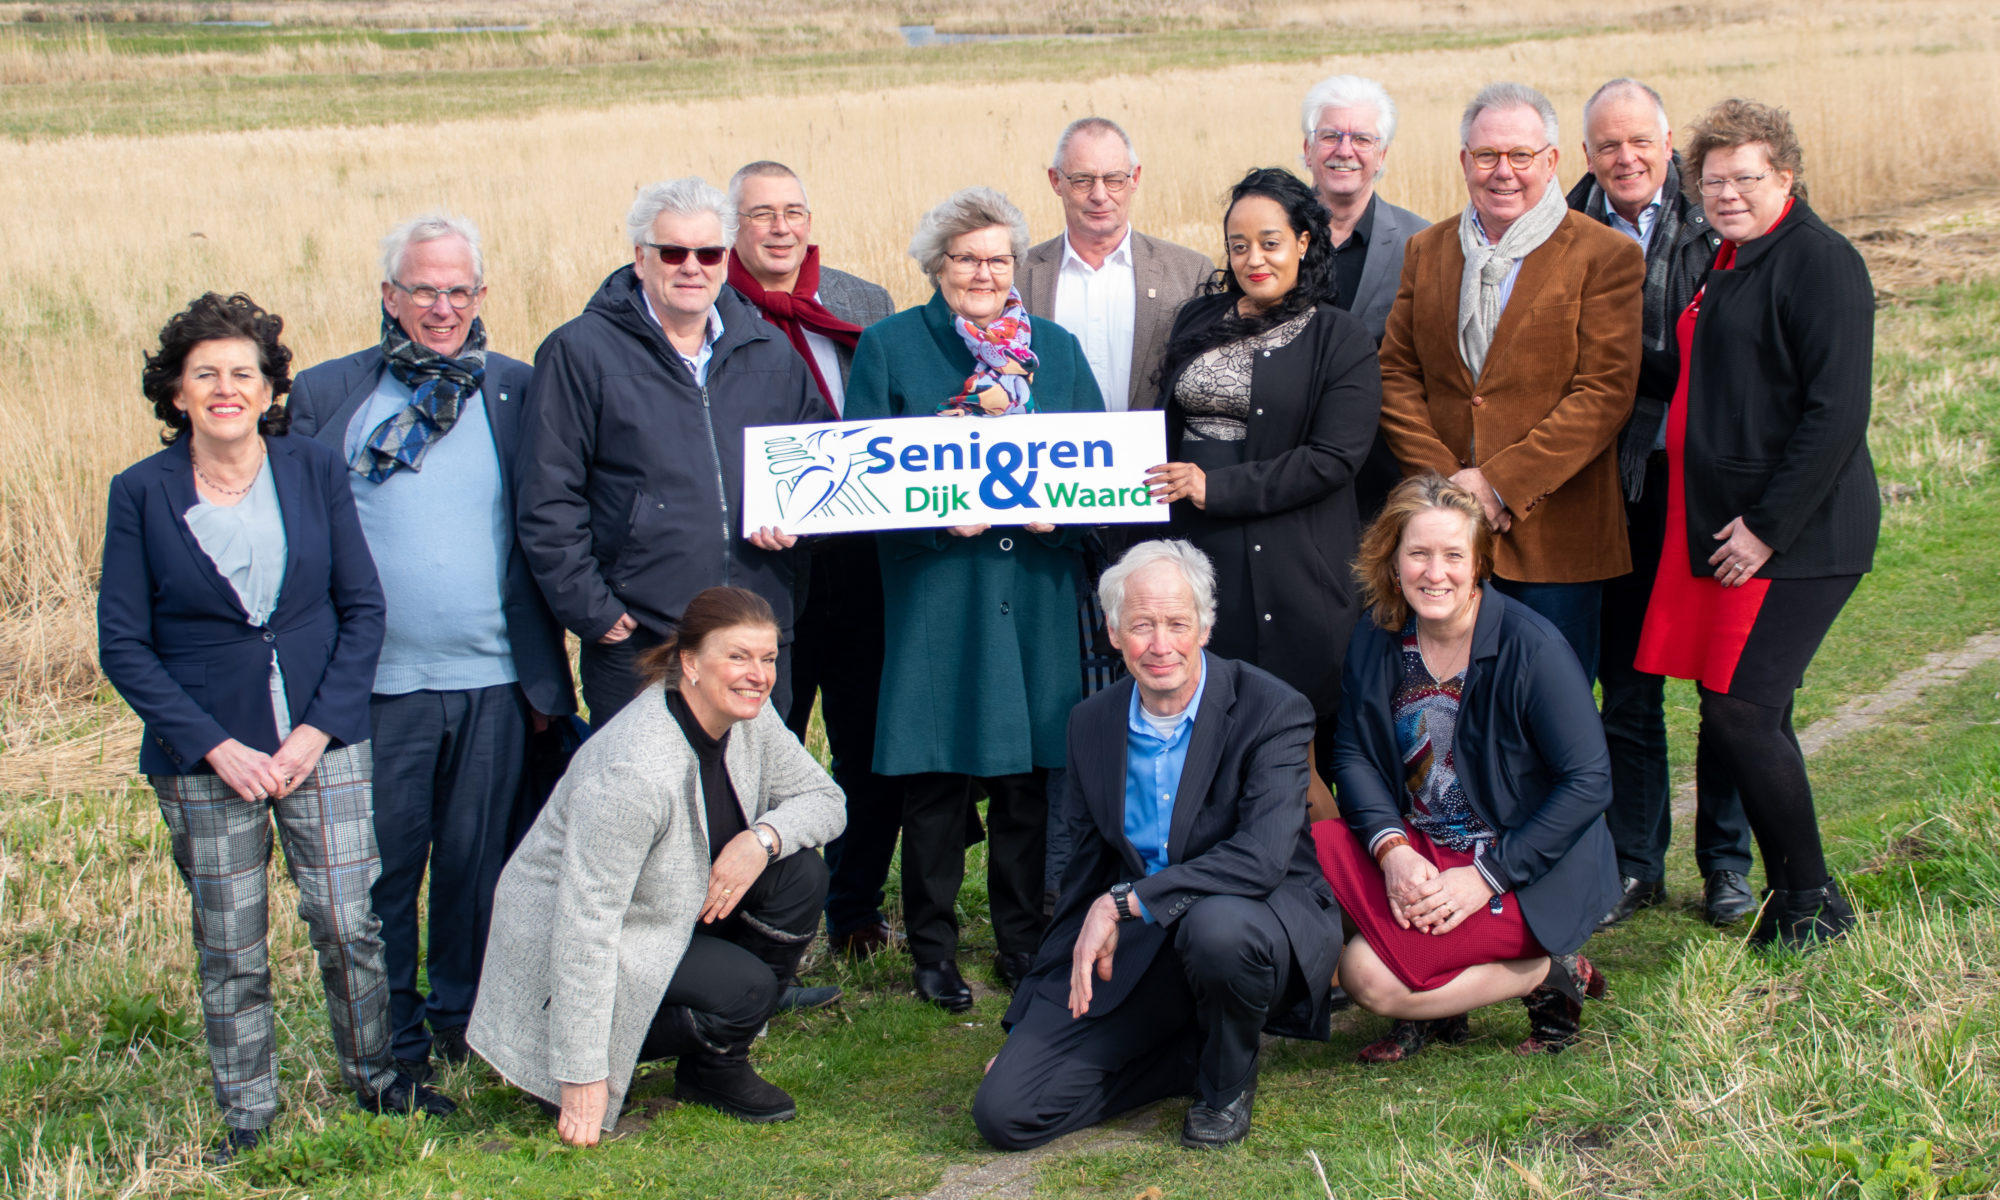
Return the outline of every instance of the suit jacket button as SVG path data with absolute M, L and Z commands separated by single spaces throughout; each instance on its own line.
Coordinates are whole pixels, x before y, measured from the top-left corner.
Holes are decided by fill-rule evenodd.
M 1482 406 L 1484 403 L 1484 397 L 1479 395 L 1474 395 L 1471 399 L 1471 404 L 1474 406 Z
M 275 633 L 267 629 L 262 632 L 262 640 L 267 643 L 275 642 Z

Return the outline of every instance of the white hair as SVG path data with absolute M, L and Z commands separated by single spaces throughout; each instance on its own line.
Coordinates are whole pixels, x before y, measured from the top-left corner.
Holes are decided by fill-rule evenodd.
M 1216 618 L 1216 575 L 1211 559 L 1189 542 L 1181 539 L 1144 541 L 1132 547 L 1101 576 L 1098 589 L 1100 603 L 1113 628 L 1121 628 L 1122 606 L 1128 581 L 1138 572 L 1156 563 L 1167 562 L 1176 568 L 1191 591 L 1201 630 L 1212 629 Z
M 1069 123 L 1058 137 L 1050 164 L 1051 168 L 1059 172 L 1065 171 L 1064 162 L 1069 145 L 1074 136 L 1081 133 L 1087 133 L 1115 135 L 1124 145 L 1127 154 L 1129 167 L 1136 170 L 1139 166 L 1139 159 L 1128 134 L 1116 123 L 1106 118 L 1095 116 L 1086 116 Z
M 1621 77 L 1607 82 L 1597 89 L 1585 103 L 1583 109 L 1583 117 L 1586 139 L 1588 139 L 1592 111 L 1601 101 L 1622 98 L 1650 100 L 1656 112 L 1660 132 L 1663 137 L 1670 132 L 1671 126 L 1663 100 L 1655 89 L 1637 80 L 1627 77 Z
M 483 285 L 483 257 L 479 232 L 474 224 L 468 219 L 437 211 L 412 218 L 395 226 L 380 242 L 382 282 L 398 285 L 404 259 L 410 247 L 417 244 L 453 238 L 463 239 L 469 249 L 472 260 L 475 287 Z
M 1549 100 L 1539 91 L 1526 85 L 1512 82 L 1494 82 L 1480 89 L 1464 111 L 1460 125 L 1461 144 L 1469 146 L 1471 127 L 1484 110 L 1526 107 L 1534 110 L 1541 119 L 1547 143 L 1554 146 L 1559 140 L 1559 128 L 1556 112 Z
M 734 207 L 724 193 L 699 177 L 690 176 L 648 185 L 640 189 L 626 216 L 627 231 L 634 248 L 652 241 L 651 227 L 660 213 L 669 212 L 681 216 L 694 216 L 706 213 L 714 214 L 722 224 L 721 242 L 726 245 L 734 240 L 737 223 Z
M 739 168 L 732 176 L 728 185 L 728 202 L 732 212 L 741 212 L 743 187 L 747 179 L 756 177 L 789 178 L 799 185 L 801 197 L 806 195 L 802 182 L 794 170 L 783 164 L 770 160 L 759 160 Z
M 1008 227 L 1010 234 L 1010 249 L 1017 259 L 1025 254 L 1029 246 L 1029 233 L 1025 216 L 1000 192 L 989 187 L 975 186 L 957 191 L 923 215 L 907 251 L 920 266 L 931 283 L 935 286 L 952 240 L 964 234 L 995 226 Z
M 1377 113 L 1377 130 L 1385 149 L 1393 139 L 1397 125 L 1397 108 L 1380 82 L 1357 75 L 1335 75 L 1322 80 L 1313 86 L 1304 97 L 1301 115 L 1303 132 L 1308 138 L 1317 130 L 1320 113 L 1327 108 L 1371 108 Z

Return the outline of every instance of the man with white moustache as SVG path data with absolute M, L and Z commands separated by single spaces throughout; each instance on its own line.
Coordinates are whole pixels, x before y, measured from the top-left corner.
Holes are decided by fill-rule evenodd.
M 1633 571 L 1605 582 L 1602 604 L 1602 719 L 1611 757 L 1613 800 L 1606 817 L 1618 852 L 1621 898 L 1599 923 L 1605 928 L 1664 901 L 1665 855 L 1672 835 L 1663 677 L 1633 669 L 1667 525 L 1666 417 L 1680 378 L 1677 318 L 1701 287 L 1722 239 L 1681 186 L 1681 167 L 1664 104 L 1652 87 L 1624 77 L 1600 86 L 1584 106 L 1584 152 L 1591 171 L 1568 194 L 1568 207 L 1626 236 L 1644 251 L 1642 356 L 1633 412 L 1619 436 L 1617 451 Z M 1704 916 L 1719 927 L 1743 920 L 1755 907 L 1746 877 L 1750 867 L 1751 832 L 1734 785 L 1714 771 L 1697 771 L 1695 859 L 1704 880 Z
M 469 221 L 436 213 L 398 224 L 382 241 L 380 344 L 301 372 L 288 399 L 294 430 L 340 451 L 387 603 L 385 639 L 372 690 L 373 818 L 383 866 L 370 894 L 382 927 L 398 1073 L 419 1085 L 429 1077 L 431 1050 L 452 1064 L 466 1059 L 465 1034 L 481 973 L 493 899 L 523 778 L 530 730 L 576 707 L 563 635 L 527 568 L 514 524 L 515 458 L 527 433 L 523 410 L 532 369 L 489 349 L 481 309 L 486 291 L 479 233 Z M 419 899 L 429 869 L 428 998 L 419 989 Z

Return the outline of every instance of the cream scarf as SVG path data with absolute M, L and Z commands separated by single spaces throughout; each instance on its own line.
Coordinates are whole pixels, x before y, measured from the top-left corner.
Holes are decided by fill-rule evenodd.
M 1468 204 L 1461 214 L 1458 233 L 1465 260 L 1461 283 L 1458 322 L 1460 356 L 1477 383 L 1502 313 L 1502 286 L 1517 259 L 1522 259 L 1539 247 L 1556 231 L 1568 210 L 1561 190 L 1553 179 L 1548 182 L 1539 202 L 1511 225 L 1496 244 L 1489 244 L 1480 230 L 1473 207 Z

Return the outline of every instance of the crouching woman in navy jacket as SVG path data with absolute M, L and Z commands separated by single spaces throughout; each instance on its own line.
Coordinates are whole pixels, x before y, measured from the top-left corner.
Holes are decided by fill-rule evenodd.
M 1343 820 L 1315 824 L 1317 854 L 1342 908 L 1360 929 L 1340 959 L 1340 983 L 1362 1007 L 1398 1019 L 1389 1036 L 1363 1049 L 1362 1062 L 1400 1061 L 1434 1039 L 1464 1041 L 1469 1009 L 1521 997 L 1529 1010 L 1531 1033 L 1520 1052 L 1558 1051 L 1577 1037 L 1583 997 L 1603 994 L 1603 977 L 1578 952 L 1618 890 L 1614 851 L 1602 816 L 1611 798 L 1607 749 L 1588 681 L 1568 644 L 1549 622 L 1486 585 L 1493 564 L 1493 536 L 1476 496 L 1433 474 L 1402 482 L 1364 538 L 1355 571 L 1374 618 L 1357 627 L 1348 650 L 1333 766 Z
M 111 486 L 98 612 L 101 665 L 109 679 L 146 725 L 139 764 L 158 796 L 177 867 L 189 889 L 215 1095 L 227 1127 L 210 1158 L 222 1162 L 255 1143 L 278 1109 L 265 885 L 273 815 L 318 958 L 343 1080 L 368 1109 L 450 1111 L 450 1102 L 396 1073 L 389 1050 L 383 951 L 369 893 L 380 867 L 372 823 L 368 699 L 384 630 L 384 602 L 338 456 L 309 440 L 287 438 L 285 411 L 272 403 L 289 389 L 290 352 L 278 341 L 283 322 L 244 297 L 209 293 L 169 320 L 143 371 L 142 390 L 165 426 L 166 448 L 116 476 Z

